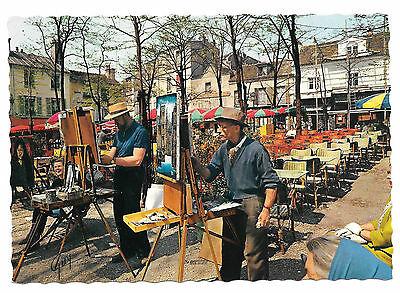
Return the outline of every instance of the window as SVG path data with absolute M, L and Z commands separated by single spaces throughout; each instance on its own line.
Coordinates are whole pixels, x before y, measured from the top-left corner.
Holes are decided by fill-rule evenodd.
M 358 86 L 358 73 L 356 72 L 354 73 L 350 73 L 350 86 Z
M 211 92 L 211 82 L 206 82 L 205 85 L 205 92 Z
M 30 87 L 34 88 L 34 82 L 35 84 L 34 75 L 34 71 L 30 69 L 25 69 L 24 72 L 24 85 L 26 88 Z
M 40 97 L 36 97 L 35 102 L 35 106 L 34 111 L 35 115 L 37 115 L 41 116 L 43 112 L 42 109 L 42 98 Z
M 234 107 L 236 108 L 240 108 L 240 104 L 238 95 L 238 91 L 236 89 L 234 92 Z
M 171 84 L 171 78 L 169 77 L 167 77 L 167 93 L 170 93 L 172 89 Z
M 357 55 L 358 53 L 358 45 L 350 45 L 348 46 L 347 47 L 347 54 L 350 55 Z
M 314 89 L 314 78 L 308 78 L 309 87 L 307 88 L 311 89 Z
M 265 88 L 257 88 L 256 87 L 255 92 L 254 106 L 261 105 L 266 105 L 268 100 L 267 97 Z
M 19 96 L 18 101 L 17 113 L 20 115 L 24 116 L 28 116 L 30 115 L 30 111 L 32 111 L 32 115 L 42 114 L 41 113 L 41 102 L 41 98 L 39 97 L 32 96 L 31 98 L 28 96 Z
M 58 73 L 54 78 L 54 75 L 51 79 L 51 89 L 55 89 L 55 86 L 58 90 L 60 87 L 60 76 Z
M 52 115 L 58 111 L 57 103 L 57 99 L 55 98 L 46 98 L 46 114 L 47 116 L 51 116 Z
M 320 82 L 320 78 L 318 77 L 311 77 L 313 78 L 308 78 L 308 84 L 309 84 L 308 88 L 311 90 L 315 89 L 315 90 L 319 89 Z

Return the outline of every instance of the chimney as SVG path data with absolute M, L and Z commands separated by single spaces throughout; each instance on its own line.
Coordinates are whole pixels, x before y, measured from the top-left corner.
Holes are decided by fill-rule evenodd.
M 11 38 L 8 38 L 8 42 L 9 52 L 11 52 Z
M 17 46 L 16 48 L 16 52 L 19 52 L 19 48 Z

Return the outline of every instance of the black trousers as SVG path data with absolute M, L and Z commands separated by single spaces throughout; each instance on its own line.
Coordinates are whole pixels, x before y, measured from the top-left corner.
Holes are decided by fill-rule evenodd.
M 140 211 L 140 204 L 141 190 L 144 177 L 144 172 L 140 169 L 136 169 L 120 168 L 115 171 L 114 178 L 114 187 L 116 191 L 113 202 L 114 219 L 117 227 L 120 239 L 120 246 L 125 256 L 130 257 L 135 254 L 146 255 L 150 252 L 150 245 L 147 236 L 147 232 L 145 231 L 137 233 L 133 232 L 123 220 L 123 215 L 134 213 Z
M 222 242 L 222 266 L 220 272 L 223 281 L 240 280 L 242 260 L 246 258 L 247 264 L 248 280 L 252 281 L 261 280 L 268 280 L 269 275 L 268 244 L 267 232 L 264 228 L 258 229 L 255 227 L 265 199 L 254 197 L 242 200 L 242 206 L 237 214 L 224 218 L 223 225 L 223 236 L 235 240 L 234 232 L 235 231 L 241 247 L 225 241 Z M 230 226 L 234 229 L 232 230 Z

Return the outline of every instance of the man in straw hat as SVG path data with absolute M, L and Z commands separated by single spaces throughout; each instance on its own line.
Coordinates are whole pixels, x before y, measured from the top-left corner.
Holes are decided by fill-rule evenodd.
M 126 257 L 131 258 L 136 257 L 139 261 L 145 258 L 148 254 L 150 250 L 150 245 L 148 240 L 146 231 L 138 233 L 134 233 L 123 221 L 123 215 L 138 212 L 140 211 L 140 201 L 142 184 L 144 179 L 144 166 L 145 154 L 149 147 L 149 138 L 145 128 L 132 119 L 129 113 L 130 109 L 125 102 L 121 102 L 109 106 L 108 110 L 109 114 L 105 116 L 105 120 L 114 119 L 118 129 L 115 135 L 113 144 L 109 153 L 101 157 L 103 164 L 115 164 L 114 181 L 114 188 L 116 191 L 113 202 L 114 216 L 120 239 L 120 247 Z M 122 262 L 123 258 L 118 254 L 113 257 L 112 262 Z
M 202 166 L 196 158 L 192 158 L 194 168 L 207 182 L 211 182 L 222 172 L 227 183 L 228 189 L 227 198 L 242 204 L 237 214 L 224 218 L 223 229 L 223 236 L 231 239 L 235 239 L 229 225 L 228 220 L 239 238 L 241 248 L 223 240 L 222 249 L 222 261 L 221 274 L 222 280 L 227 281 L 240 279 L 241 267 L 243 256 L 247 261 L 248 279 L 252 281 L 264 279 L 268 279 L 269 272 L 267 247 L 268 241 L 266 228 L 269 224 L 270 210 L 276 199 L 277 189 L 279 179 L 276 173 L 272 168 L 271 160 L 266 150 L 259 142 L 248 137 L 243 133 L 243 128 L 248 126 L 244 123 L 245 115 L 240 111 L 233 108 L 224 108 L 221 115 L 215 118 L 220 128 L 222 138 L 226 140 L 214 154 L 210 163 L 207 167 Z

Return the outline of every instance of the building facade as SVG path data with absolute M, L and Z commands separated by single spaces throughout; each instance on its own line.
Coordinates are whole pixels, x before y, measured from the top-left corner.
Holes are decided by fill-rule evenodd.
M 8 59 L 9 65 L 9 77 L 10 82 L 9 86 L 10 98 L 10 116 L 18 118 L 46 118 L 57 112 L 57 104 L 61 100 L 56 98 L 55 93 L 56 82 L 59 89 L 60 78 L 59 74 L 54 75 L 53 65 L 48 58 L 26 53 L 17 49 L 16 51 L 10 51 Z M 69 71 L 64 72 L 64 84 L 65 92 L 69 93 Z M 66 108 L 70 107 L 71 100 L 66 97 Z M 58 90 L 58 97 L 61 96 L 60 90 Z
M 350 105 L 351 121 L 351 126 L 358 122 L 358 116 L 371 111 L 355 109 L 355 101 L 371 95 L 390 91 L 390 82 L 388 74 L 389 60 L 387 49 L 389 36 L 382 33 L 362 37 L 349 37 L 337 42 L 322 44 L 315 44 L 302 47 L 300 55 L 302 77 L 301 90 L 302 105 L 305 106 L 314 126 L 321 127 L 323 98 L 326 98 L 328 113 L 334 118 L 331 127 L 335 127 L 337 116 L 346 119 L 347 110 Z M 341 124 L 345 124 L 343 120 Z

